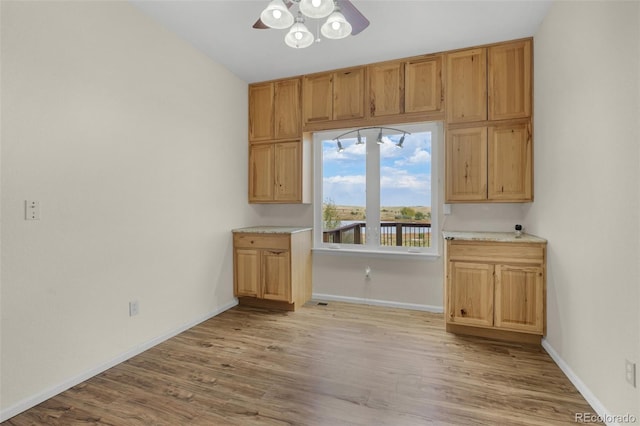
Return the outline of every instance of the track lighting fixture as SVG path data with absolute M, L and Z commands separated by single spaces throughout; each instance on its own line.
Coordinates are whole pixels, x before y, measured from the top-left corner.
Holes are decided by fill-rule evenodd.
M 365 127 L 353 130 L 348 131 L 344 133 L 333 139 L 337 142 L 338 152 L 342 152 L 344 149 L 340 139 L 352 133 L 356 133 L 356 140 L 355 145 L 360 145 L 365 144 L 365 142 L 361 135 L 361 131 L 368 130 L 378 130 L 378 135 L 376 139 L 376 143 L 380 145 L 384 144 L 384 140 L 383 131 L 385 130 L 392 131 L 396 133 L 402 133 L 402 135 L 398 142 L 394 145 L 398 148 L 403 148 L 403 144 L 405 140 L 406 135 L 410 135 L 412 133 L 399 129 L 392 128 L 386 127 L 377 127 Z

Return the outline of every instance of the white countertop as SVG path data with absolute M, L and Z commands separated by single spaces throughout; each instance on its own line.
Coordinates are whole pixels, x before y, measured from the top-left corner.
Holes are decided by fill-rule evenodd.
M 523 243 L 547 243 L 546 239 L 541 238 L 534 235 L 523 233 L 520 237 L 516 237 L 515 232 L 490 232 L 468 231 L 443 231 L 443 237 L 448 240 L 484 241 Z
M 299 232 L 309 231 L 313 228 L 309 227 L 304 227 L 282 226 L 256 226 L 252 227 L 248 227 L 235 229 L 232 230 L 233 233 L 254 233 L 277 234 L 291 234 Z

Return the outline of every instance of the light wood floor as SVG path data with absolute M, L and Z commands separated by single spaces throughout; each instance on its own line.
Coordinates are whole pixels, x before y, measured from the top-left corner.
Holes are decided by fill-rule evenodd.
M 390 425 L 575 425 L 575 413 L 594 412 L 541 347 L 487 341 L 477 338 L 455 336 L 445 333 L 442 315 L 420 312 L 331 302 L 326 307 L 311 302 L 293 314 L 237 306 L 7 421 L 1 425 L 65 425 L 88 424 L 111 425 Z

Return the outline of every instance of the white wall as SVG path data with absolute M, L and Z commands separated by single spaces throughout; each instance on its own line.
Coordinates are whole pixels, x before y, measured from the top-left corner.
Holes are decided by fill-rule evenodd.
M 535 85 L 535 177 L 536 201 L 530 206 L 526 219 L 532 231 L 548 238 L 547 347 L 564 366 L 595 408 L 601 412 L 616 415 L 633 414 L 640 420 L 639 390 L 625 383 L 625 358 L 640 364 L 640 294 L 640 127 L 640 3 L 636 2 L 555 2 L 534 39 Z
M 255 222 L 246 198 L 247 178 L 247 85 L 124 2 L 1 2 L 2 111 L 1 122 L 2 231 L 0 407 L 3 419 L 146 345 L 233 304 L 231 229 Z M 26 199 L 41 201 L 41 221 L 24 221 Z M 129 318 L 128 302 L 134 299 L 140 302 L 140 315 Z

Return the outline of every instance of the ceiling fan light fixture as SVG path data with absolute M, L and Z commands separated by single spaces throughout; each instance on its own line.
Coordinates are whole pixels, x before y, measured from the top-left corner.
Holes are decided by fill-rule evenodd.
M 284 29 L 289 27 L 293 24 L 295 19 L 282 0 L 272 0 L 269 4 L 263 11 L 260 16 L 260 20 L 266 25 L 271 28 L 278 29 Z
M 300 0 L 299 9 L 305 16 L 316 19 L 323 18 L 329 15 L 333 12 L 335 6 L 333 0 Z
M 332 39 L 341 39 L 346 37 L 350 35 L 352 31 L 352 27 L 341 12 L 335 11 L 328 17 L 326 22 L 322 25 L 321 29 L 321 33 L 327 38 Z
M 315 39 L 313 35 L 302 22 L 298 22 L 293 25 L 285 37 L 285 42 L 289 47 L 296 48 L 305 48 L 309 46 L 313 43 Z

